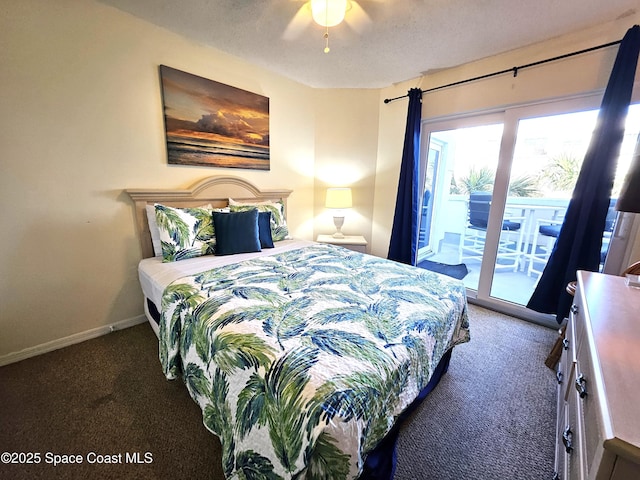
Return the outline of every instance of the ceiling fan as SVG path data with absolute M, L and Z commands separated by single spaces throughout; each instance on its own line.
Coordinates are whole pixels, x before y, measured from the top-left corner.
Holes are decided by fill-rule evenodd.
M 310 25 L 314 22 L 319 25 L 325 28 L 324 38 L 325 42 L 324 52 L 329 54 L 329 28 L 338 25 L 343 21 L 358 33 L 362 33 L 372 22 L 369 16 L 357 0 L 305 0 L 285 29 L 282 38 L 286 40 L 294 40 Z M 380 0 L 364 0 L 367 1 L 382 1 Z

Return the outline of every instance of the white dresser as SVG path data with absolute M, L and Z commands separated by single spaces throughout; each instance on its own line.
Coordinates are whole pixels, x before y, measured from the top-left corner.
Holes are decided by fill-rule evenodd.
M 640 480 L 640 289 L 627 286 L 624 277 L 578 271 L 577 287 L 566 331 L 562 356 L 558 366 L 558 409 L 556 441 L 555 479 L 624 480 Z

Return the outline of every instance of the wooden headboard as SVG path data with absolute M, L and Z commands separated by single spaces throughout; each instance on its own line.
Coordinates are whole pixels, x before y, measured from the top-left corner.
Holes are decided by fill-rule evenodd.
M 153 257 L 154 253 L 147 219 L 146 206 L 150 204 L 161 203 L 165 205 L 177 207 L 193 207 L 205 204 L 211 204 L 214 208 L 227 207 L 229 197 L 235 200 L 248 201 L 282 200 L 286 211 L 287 205 L 287 199 L 293 190 L 262 190 L 244 179 L 233 176 L 211 176 L 197 182 L 186 189 L 176 190 L 146 189 L 129 189 L 125 190 L 135 204 L 135 219 L 143 258 Z

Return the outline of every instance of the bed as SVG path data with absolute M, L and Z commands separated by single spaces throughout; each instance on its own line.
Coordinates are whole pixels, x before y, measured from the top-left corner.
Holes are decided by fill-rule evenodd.
M 287 201 L 291 190 L 262 190 L 239 177 L 214 175 L 184 190 L 126 190 L 135 204 L 135 215 L 143 258 L 139 266 L 145 312 L 159 340 L 160 361 L 167 379 L 182 378 L 195 402 L 202 408 L 204 426 L 221 439 L 224 475 L 228 478 L 300 478 L 315 479 L 392 478 L 395 464 L 395 440 L 402 420 L 427 395 L 446 371 L 453 347 L 470 340 L 466 299 L 463 282 L 442 275 L 336 246 L 289 238 L 286 228 Z M 180 250 L 166 225 L 173 215 L 194 214 L 190 226 L 199 231 L 204 243 L 186 242 Z M 212 217 L 215 235 L 203 235 L 201 223 Z M 162 242 L 152 232 L 158 227 Z M 261 245 L 255 248 L 256 234 Z

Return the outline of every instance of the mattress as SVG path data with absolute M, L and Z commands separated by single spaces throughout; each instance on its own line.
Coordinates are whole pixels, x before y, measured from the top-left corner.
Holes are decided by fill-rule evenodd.
M 315 243 L 303 240 L 285 240 L 274 243 L 276 247 L 256 252 L 222 256 L 214 256 L 210 255 L 174 262 L 163 262 L 161 257 L 144 258 L 139 264 L 138 270 L 140 282 L 144 296 L 148 299 L 160 310 L 163 292 L 171 283 L 181 278 L 208 270 L 259 257 L 283 253 L 287 251 L 305 247 Z

